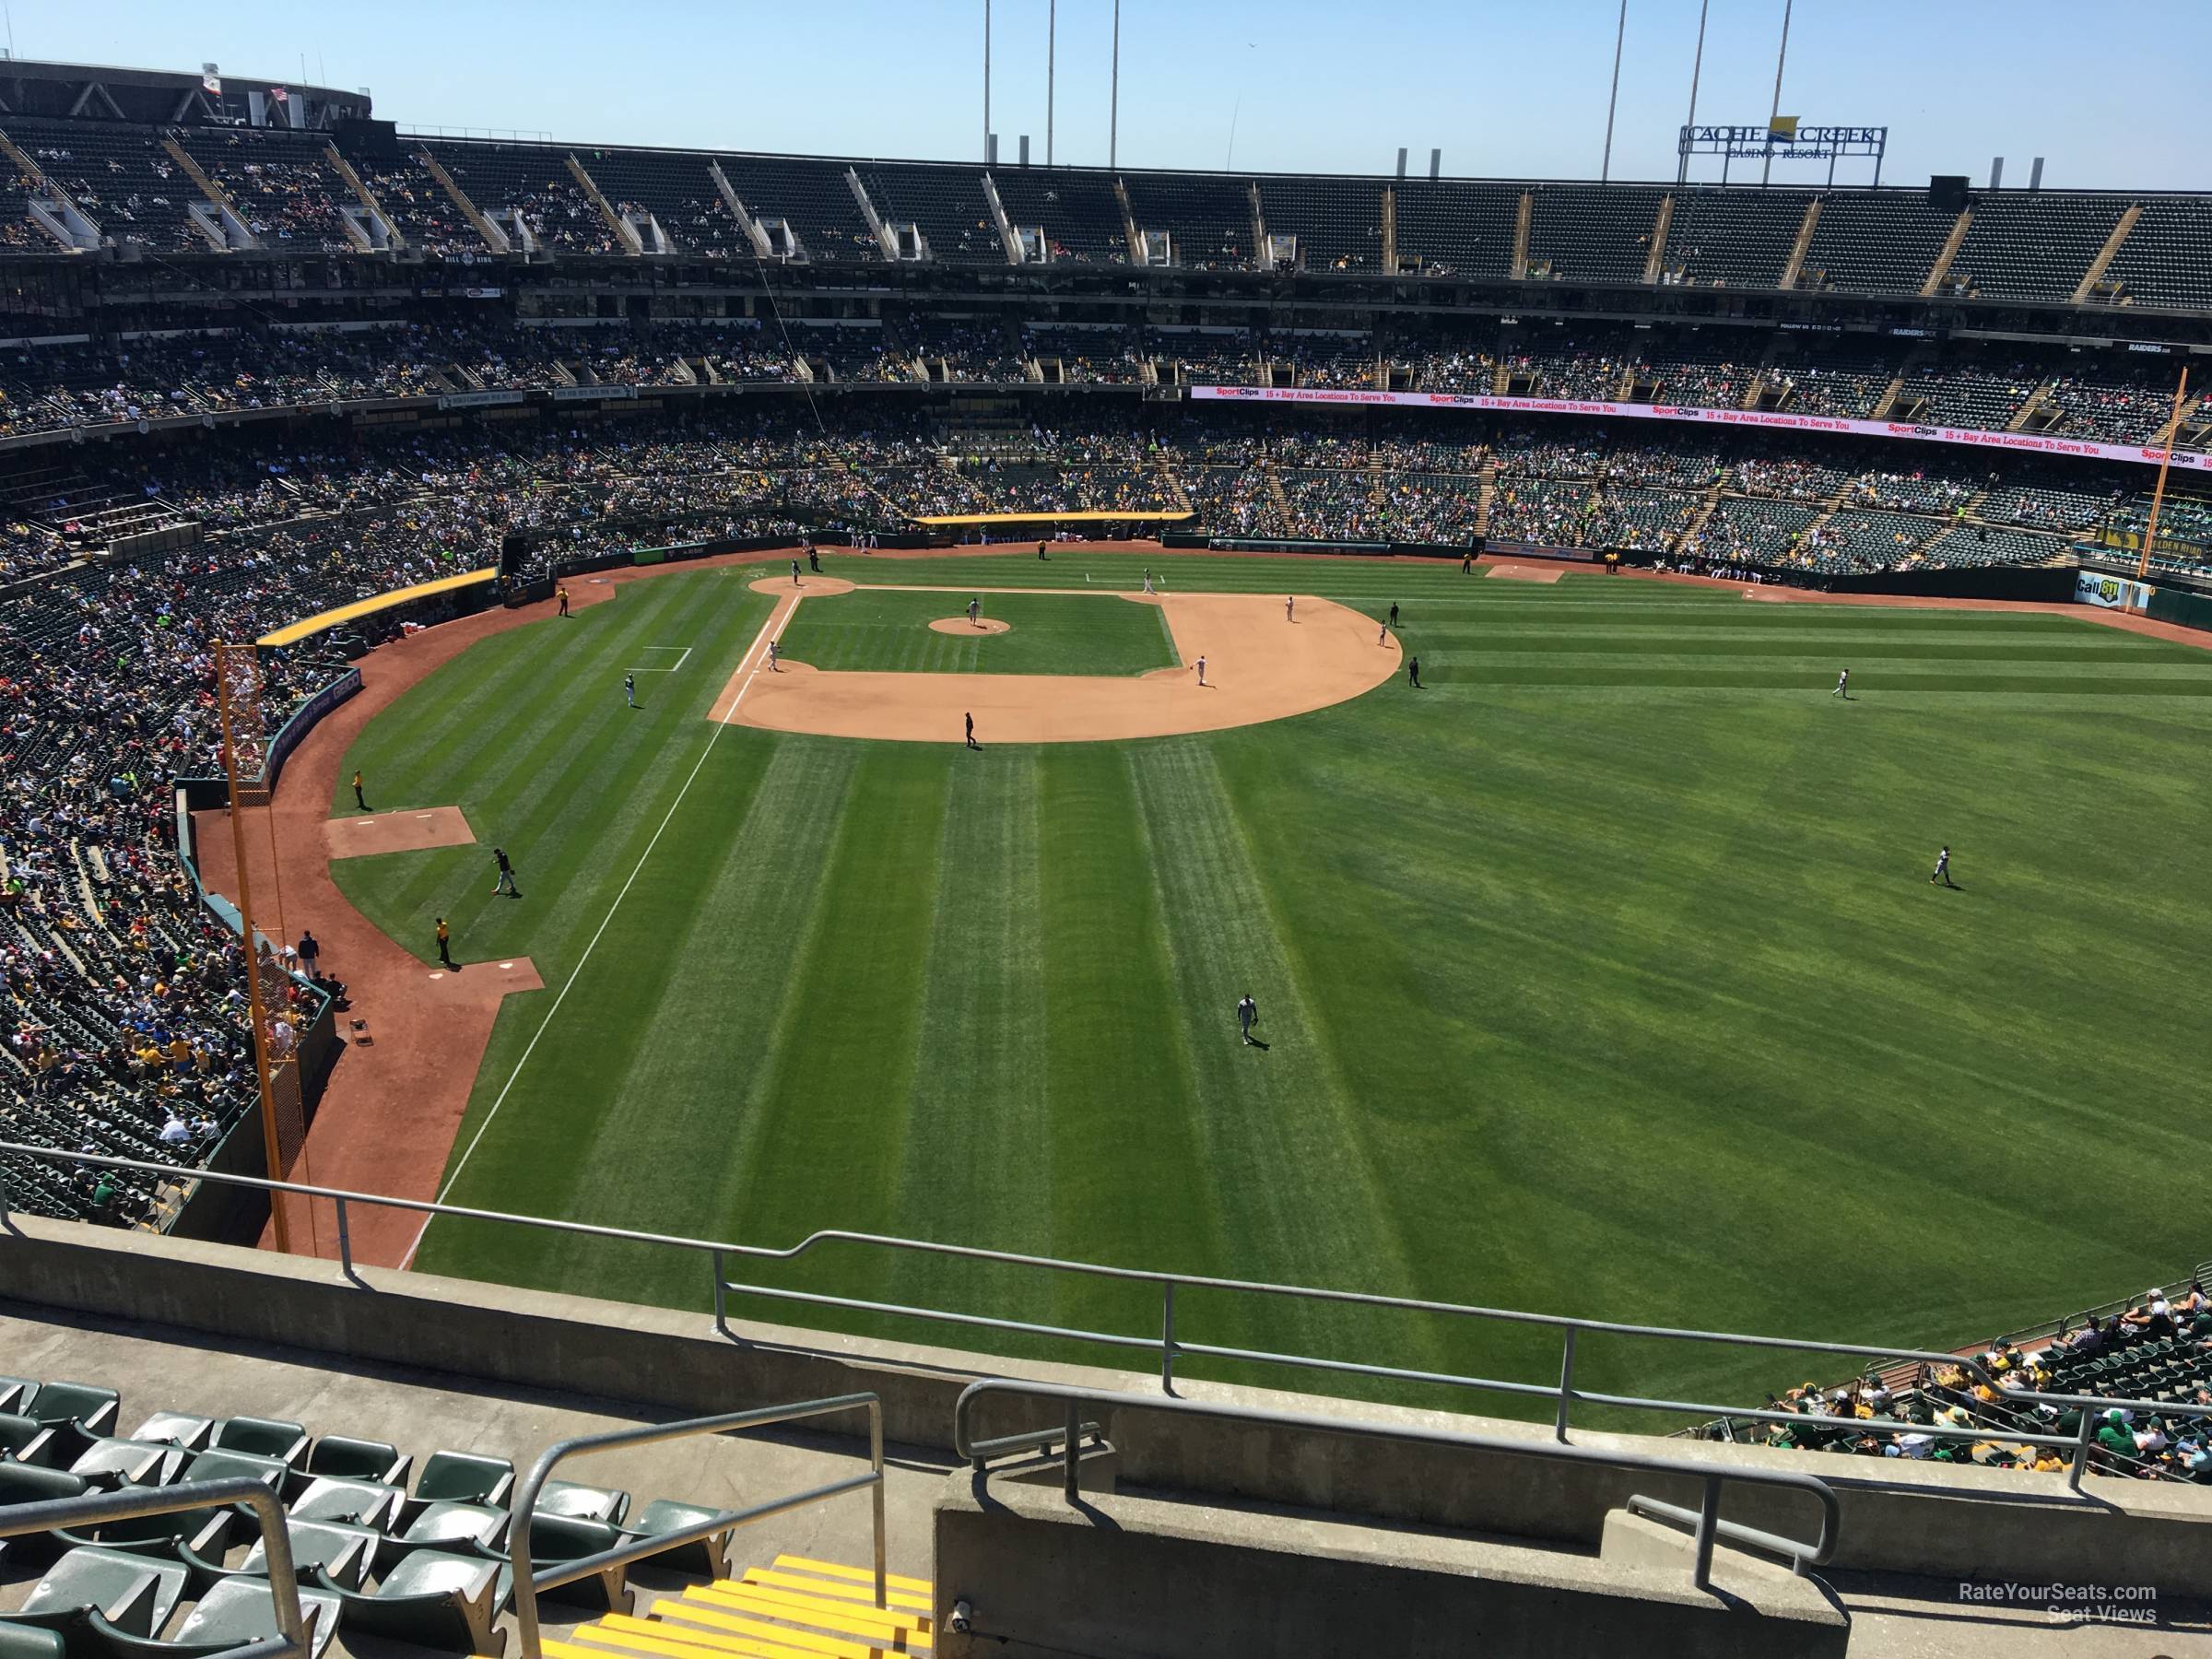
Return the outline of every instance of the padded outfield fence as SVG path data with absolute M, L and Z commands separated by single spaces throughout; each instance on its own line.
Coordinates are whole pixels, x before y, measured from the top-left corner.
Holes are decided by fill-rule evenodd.
M 1874 1344 L 1853 1344 L 1617 1322 L 1329 1288 L 1160 1272 L 840 1230 L 819 1230 L 788 1247 L 745 1245 L 211 1171 L 191 1172 L 130 1159 L 0 1141 L 0 1151 L 54 1161 L 235 1184 L 334 1204 L 340 1274 L 358 1284 L 348 1219 L 355 1205 L 452 1218 L 679 1251 L 701 1257 L 711 1276 L 716 1331 L 735 1344 L 747 1341 L 728 1323 L 732 1297 L 747 1297 L 1143 1353 L 1157 1364 L 1162 1396 L 1175 1397 L 1177 1362 L 1193 1358 L 1549 1402 L 1556 1441 L 1568 1444 L 1571 1413 L 1576 1405 L 1688 1418 L 1926 1435 L 1934 1439 L 2056 1446 L 2071 1454 L 2066 1486 L 2077 1493 L 2091 1465 L 2099 1414 L 2111 1409 L 2212 1420 L 2212 1406 L 2004 1389 L 2008 1408 L 2077 1410 L 2078 1431 L 2045 1433 L 1981 1423 L 1959 1427 L 1887 1418 L 1843 1418 L 1594 1391 L 1575 1385 L 1579 1344 L 1598 1337 L 1848 1357 L 1865 1366 L 1903 1362 L 1954 1367 L 1997 1392 L 1999 1380 L 1974 1356 Z M 1194 1290 L 1381 1311 L 1442 1322 L 1543 1329 L 1559 1335 L 1560 1363 L 1558 1382 L 1533 1382 L 1195 1341 L 1178 1328 L 1177 1294 Z M 1157 1334 L 1101 1330 L 747 1283 L 729 1277 L 734 1264 L 793 1262 L 834 1243 L 900 1256 L 936 1256 L 1033 1270 L 1041 1275 L 1139 1285 L 1158 1292 L 1160 1319 Z M 0 1165 L 0 1229 L 11 1221 L 5 1167 Z

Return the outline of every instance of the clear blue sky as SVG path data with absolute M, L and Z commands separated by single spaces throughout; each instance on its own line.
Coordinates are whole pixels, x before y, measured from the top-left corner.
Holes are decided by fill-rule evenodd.
M 544 130 L 564 140 L 948 159 L 981 155 L 982 1 L 816 0 L 799 6 L 668 0 L 495 6 L 469 0 L 312 6 L 263 1 L 86 0 L 69 8 L 27 5 L 11 18 L 17 56 L 184 69 L 213 59 L 232 76 L 300 76 L 372 91 L 378 114 L 399 123 Z M 1224 165 L 1245 170 L 1387 172 L 1401 144 L 1418 171 L 1440 144 L 1449 173 L 1595 178 L 1602 147 L 1618 0 L 1466 3 L 1124 0 L 1120 161 L 1124 167 Z M 2212 187 L 2201 141 L 2201 73 L 2212 43 L 2212 9 L 2202 0 L 2126 0 L 2090 13 L 2044 0 L 1797 0 L 1781 109 L 1813 122 L 1890 126 L 1886 180 L 1912 183 L 1941 171 L 1985 181 L 1992 156 L 2007 157 L 2007 182 L 2025 183 L 2030 156 L 2045 154 L 2052 186 Z M 1699 0 L 1630 0 L 1613 176 L 1672 178 L 1674 134 L 1685 112 Z M 1783 0 L 1712 0 L 1699 109 L 1700 121 L 1763 123 L 1770 106 Z M 1105 163 L 1111 0 L 1059 0 L 1055 156 L 1063 162 Z M 1008 160 L 1023 130 L 1044 151 L 1046 0 L 994 0 L 993 121 Z

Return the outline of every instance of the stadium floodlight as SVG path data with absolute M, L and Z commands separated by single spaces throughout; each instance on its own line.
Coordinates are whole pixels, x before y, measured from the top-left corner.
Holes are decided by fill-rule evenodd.
M 1702 51 L 1706 33 L 1710 0 L 1700 0 L 1700 12 L 1690 87 L 1688 109 L 1684 128 L 1685 133 L 1694 129 L 1698 94 L 1701 72 Z M 1685 147 L 1678 152 L 1677 185 L 1686 183 L 1688 152 Z
M 1109 165 L 1111 169 L 1117 165 L 1118 148 L 1118 80 L 1120 0 L 1114 0 L 1111 60 L 1110 96 L 1110 146 Z
M 1625 33 L 1627 0 L 1621 0 L 1617 32 L 1616 53 L 1608 104 L 1608 112 L 1600 177 L 1601 183 L 1608 182 L 1610 155 L 1613 139 L 1619 77 Z
M 1772 159 L 1772 143 L 1776 135 L 1776 124 L 1780 118 L 1780 100 L 1794 0 L 1785 0 L 1773 95 L 1769 122 L 1769 147 L 1762 165 L 1761 185 L 1767 184 Z M 1794 119 L 1790 137 L 1794 137 Z

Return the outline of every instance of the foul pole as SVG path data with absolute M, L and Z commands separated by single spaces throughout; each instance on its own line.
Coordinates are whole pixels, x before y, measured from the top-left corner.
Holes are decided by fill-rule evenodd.
M 2153 500 L 2144 534 L 2138 564 L 2137 581 L 2147 580 L 2169 471 L 2185 401 L 2188 380 L 2188 367 L 2184 364 L 2181 371 L 2166 440 L 2155 485 Z
M 277 1074 L 288 1062 L 288 1056 L 272 1054 L 270 1015 L 264 994 L 263 963 L 257 948 L 243 814 L 254 794 L 266 804 L 265 726 L 261 717 L 259 665 L 254 646 L 218 643 L 215 649 L 218 713 L 236 870 L 242 966 L 246 982 L 267 1173 L 271 1181 L 284 1181 L 287 1173 L 277 1107 Z M 284 1197 L 271 1193 L 271 1220 L 277 1251 L 290 1253 L 290 1231 Z
M 1056 0 L 1048 0 L 1048 85 L 1046 164 L 1051 167 L 1053 157 L 1054 94 L 1056 54 Z
M 983 16 L 982 102 L 983 132 L 982 160 L 986 166 L 992 165 L 991 146 L 991 0 L 984 0 Z

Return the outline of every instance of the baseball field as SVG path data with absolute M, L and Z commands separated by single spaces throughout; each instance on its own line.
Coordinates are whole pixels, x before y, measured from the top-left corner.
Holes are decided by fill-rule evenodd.
M 1762 602 L 1737 588 L 1582 574 L 1534 582 L 1425 565 L 1060 551 L 1049 565 L 1021 558 L 824 559 L 829 583 L 794 608 L 773 566 L 676 571 L 475 644 L 369 724 L 343 764 L 376 779 L 380 808 L 460 806 L 478 844 L 343 860 L 335 875 L 354 904 L 429 962 L 442 915 L 462 963 L 526 953 L 547 989 L 505 999 L 442 1184 L 451 1202 L 781 1247 L 835 1227 L 1135 1265 L 1659 1323 L 1945 1347 L 2164 1277 L 2199 1255 L 2212 969 L 2212 653 L 2053 614 Z M 1194 700 L 1191 632 L 1241 594 L 1248 629 L 1212 718 L 1265 670 L 1294 692 L 1312 641 L 1339 644 L 1361 686 L 1288 718 L 1117 741 L 963 743 L 954 717 L 992 675 L 1028 696 Z M 1189 1295 L 1178 1311 L 1186 1338 L 1444 1371 L 1556 1380 L 1557 1340 L 1500 1327 L 1275 1300 Z M 1031 1272 L 834 1246 L 760 1281 L 1051 1324 L 1158 1332 L 1153 1294 Z M 439 1221 L 421 1241 L 420 1266 L 675 1306 L 705 1305 L 705 1273 L 677 1253 Z M 1584 1346 L 1584 1386 L 1730 1401 L 1850 1365 L 1612 1339 Z M 808 699 L 879 682 L 922 714 L 882 737 L 810 735 Z M 1036 1343 L 749 1300 L 734 1315 L 1033 1353 Z M 522 897 L 494 897 L 490 842 L 512 856 Z M 973 594 L 1003 633 L 948 629 Z M 1235 1005 L 1251 994 L 1264 1047 L 1240 1042 Z M 1168 603 L 1129 604 L 1148 564 Z M 1947 843 L 1955 888 L 1928 880 Z

